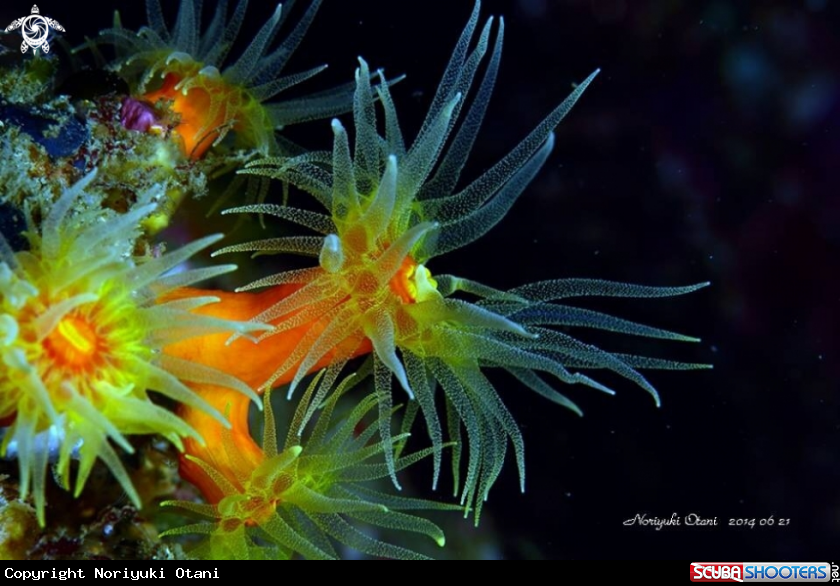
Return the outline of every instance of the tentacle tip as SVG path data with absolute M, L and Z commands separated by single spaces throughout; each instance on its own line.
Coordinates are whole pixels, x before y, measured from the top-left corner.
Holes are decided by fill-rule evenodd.
M 534 332 L 530 332 L 524 327 L 518 324 L 514 324 L 516 325 L 515 332 L 520 335 L 524 337 L 532 340 L 536 340 L 540 338 L 539 334 Z
M 132 504 L 139 510 L 143 508 L 143 504 L 142 501 L 137 493 L 133 491 L 129 492 L 131 493 L 127 493 L 127 495 Z

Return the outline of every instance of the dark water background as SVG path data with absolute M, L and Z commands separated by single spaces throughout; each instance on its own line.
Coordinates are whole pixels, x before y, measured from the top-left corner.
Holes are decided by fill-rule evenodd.
M 504 155 L 589 72 L 600 66 L 602 73 L 558 131 L 557 146 L 546 167 L 500 226 L 471 247 L 433 261 L 433 273 L 453 272 L 501 288 L 549 278 L 588 277 L 666 286 L 712 281 L 712 287 L 684 298 L 588 303 L 589 307 L 703 338 L 701 345 L 626 340 L 616 336 L 586 336 L 606 348 L 715 364 L 711 372 L 652 373 L 649 378 L 663 395 L 660 410 L 643 391 L 618 378 L 604 377 L 619 393 L 611 398 L 583 388 L 566 389 L 587 413 L 582 420 L 502 378 L 493 379 L 522 427 L 527 444 L 527 493 L 519 494 L 512 461 L 491 495 L 481 533 L 495 532 L 501 556 L 580 559 L 647 558 L 821 561 L 837 555 L 840 541 L 840 408 L 840 205 L 837 167 L 840 157 L 840 5 L 826 0 L 776 2 L 581 0 L 487 0 L 482 13 L 506 16 L 507 34 L 501 76 L 467 174 L 472 178 Z M 327 1 L 288 71 L 330 62 L 332 68 L 308 88 L 351 80 L 357 54 L 393 74 L 410 75 L 394 92 L 407 137 L 415 134 L 473 1 Z M 41 4 L 42 13 L 60 20 L 73 44 L 110 23 L 109 11 L 71 2 Z M 626 527 L 623 522 L 637 515 L 668 516 L 718 518 L 718 527 Z M 330 126 L 323 121 L 292 129 L 290 137 L 311 148 L 330 148 Z M 249 39 L 274 8 L 269 3 L 250 6 L 243 36 Z M 121 8 L 124 25 L 135 29 L 146 22 L 141 3 Z M 15 0 L 0 8 L 4 21 L 29 13 L 31 6 Z M 756 528 L 728 527 L 729 519 L 756 519 Z M 788 526 L 759 527 L 760 518 L 789 519 Z M 420 470 L 417 483 L 428 484 L 427 470 Z M 176 2 L 163 2 L 173 19 Z M 465 523 L 461 537 L 471 538 L 472 528 Z

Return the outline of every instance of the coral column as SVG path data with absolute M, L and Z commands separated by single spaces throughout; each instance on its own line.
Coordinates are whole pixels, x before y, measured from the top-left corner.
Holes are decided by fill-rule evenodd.
M 204 445 L 191 438 L 185 441 L 185 450 L 181 457 L 180 468 L 183 477 L 200 488 L 208 502 L 215 503 L 221 498 L 217 487 L 196 464 L 190 461 L 187 456 L 198 458 L 213 465 L 234 485 L 238 484 L 235 470 L 244 467 L 255 468 L 263 459 L 262 450 L 252 438 L 249 429 L 249 416 L 250 400 L 240 393 L 216 385 L 190 384 L 194 391 L 228 418 L 232 428 L 226 429 L 217 421 L 198 410 L 187 406 L 178 407 L 180 416 L 204 438 Z M 164 350 L 165 354 L 215 368 L 238 378 L 260 393 L 266 391 L 264 384 L 297 347 L 304 336 L 314 328 L 323 328 L 317 320 L 257 341 L 246 338 L 240 338 L 232 342 L 230 334 L 215 334 L 191 339 L 169 345 Z M 199 297 L 218 297 L 220 302 L 201 307 L 195 312 L 202 315 L 232 320 L 246 321 L 299 289 L 300 285 L 279 285 L 258 293 L 232 293 L 221 291 L 183 288 L 167 295 L 160 302 Z M 338 356 L 347 356 L 343 348 L 336 348 L 317 363 L 310 371 L 316 371 L 327 366 Z M 349 351 L 357 356 L 371 351 L 370 343 L 366 340 L 359 344 L 357 340 L 351 344 L 357 349 Z M 275 382 L 275 386 L 289 383 L 297 370 L 297 366 Z M 228 434 L 232 442 L 222 442 L 223 436 Z

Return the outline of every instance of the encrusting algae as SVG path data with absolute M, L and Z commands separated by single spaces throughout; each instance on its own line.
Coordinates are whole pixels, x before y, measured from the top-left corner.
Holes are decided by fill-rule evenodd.
M 414 140 L 403 134 L 391 81 L 360 58 L 354 82 L 317 94 L 281 101 L 275 97 L 325 69 L 281 75 L 322 3 L 312 0 L 280 44 L 273 45 L 293 2 L 280 5 L 234 60 L 229 59 L 249 3 L 239 0 L 231 14 L 222 1 L 203 30 L 201 1 L 182 0 L 175 23 L 168 27 L 159 0 L 147 0 L 148 25 L 133 33 L 119 20 L 85 46 L 114 45 L 118 58 L 107 67 L 125 78 L 125 88 L 90 97 L 47 96 L 49 85 L 38 81 L 39 107 L 0 95 L 0 152 L 4 157 L 0 202 L 25 218 L 26 230 L 4 221 L 0 238 L 0 422 L 4 427 L 1 455 L 17 461 L 20 513 L 32 503 L 38 525 L 54 530 L 46 495 L 51 467 L 60 486 L 79 497 L 100 460 L 134 505 L 162 529 L 167 543 L 184 543 L 189 556 L 210 559 L 339 559 L 351 550 L 375 557 L 422 559 L 408 536 L 418 534 L 443 547 L 444 533 L 424 512 L 457 510 L 477 522 L 511 450 L 525 491 L 525 438 L 487 373 L 502 369 L 527 388 L 579 414 L 579 408 L 548 381 L 582 385 L 612 394 L 590 371 L 610 371 L 635 383 L 659 402 L 658 392 L 639 371 L 708 369 L 707 365 L 605 351 L 571 334 L 585 328 L 665 340 L 696 342 L 694 338 L 567 304 L 582 297 L 660 298 L 688 294 L 708 285 L 653 287 L 590 279 L 550 280 L 505 290 L 433 271 L 434 258 L 472 243 L 500 222 L 552 154 L 557 127 L 599 73 L 592 73 L 502 160 L 468 183 L 461 178 L 486 113 L 501 63 L 505 20 L 490 18 L 481 26 L 477 1 Z M 205 236 L 167 254 L 152 240 L 171 220 L 182 198 L 211 190 L 211 180 L 231 169 L 240 175 L 208 204 L 215 207 L 248 179 L 267 187 L 272 178 L 312 196 L 321 209 L 253 202 L 253 192 L 233 194 L 241 202 L 224 214 L 259 214 L 268 224 L 292 223 L 302 232 L 226 246 L 213 254 L 291 254 L 313 258 L 312 266 L 271 274 L 231 292 L 218 289 L 235 266 L 185 267 L 197 253 L 217 244 L 221 236 Z M 149 506 L 124 463 L 135 435 L 162 436 L 180 451 L 180 478 L 201 493 L 191 500 L 187 490 L 162 503 L 201 518 L 196 524 Z M 436 489 L 446 453 L 451 453 L 454 504 L 402 496 L 400 470 L 428 457 Z M 352 132 L 334 118 L 332 151 L 305 152 L 276 133 L 289 124 L 328 118 L 352 111 Z M 283 385 L 295 405 L 281 446 L 270 391 Z M 73 129 L 73 140 L 55 141 L 29 123 L 53 119 L 60 135 Z M 253 402 L 265 412 L 263 424 L 252 422 Z M 205 290 L 192 286 L 215 279 Z

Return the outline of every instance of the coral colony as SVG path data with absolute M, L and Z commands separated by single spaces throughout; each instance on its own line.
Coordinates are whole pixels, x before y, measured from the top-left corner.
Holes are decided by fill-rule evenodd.
M 240 0 L 231 12 L 224 1 L 204 20 L 199 2 L 182 0 L 175 22 L 169 25 L 157 0 L 147 0 L 148 25 L 134 31 L 119 21 L 74 51 L 73 59 L 117 53 L 99 74 L 105 82 L 99 91 L 52 90 L 57 55 L 18 58 L 0 72 L 0 206 L 0 417 L 3 461 L 0 558 L 331 559 L 361 554 L 398 559 L 422 559 L 427 543 L 446 546 L 439 520 L 452 510 L 477 524 L 510 449 L 524 492 L 526 439 L 489 377 L 491 371 L 507 371 L 515 383 L 579 414 L 579 408 L 557 389 L 576 384 L 612 394 L 591 372 L 605 369 L 632 381 L 659 402 L 658 393 L 640 371 L 648 369 L 701 369 L 709 366 L 601 350 L 573 334 L 586 328 L 674 341 L 698 340 L 565 303 L 588 297 L 671 298 L 706 286 L 652 287 L 589 279 L 551 280 L 503 290 L 460 276 L 436 273 L 434 258 L 472 243 L 500 222 L 552 154 L 555 129 L 598 75 L 593 72 L 505 157 L 478 177 L 461 177 L 497 81 L 504 35 L 503 19 L 481 21 L 479 1 L 453 51 L 419 132 L 409 137 L 398 123 L 399 87 L 360 57 L 354 80 L 333 90 L 282 100 L 279 95 L 323 71 L 285 72 L 322 2 L 313 0 L 298 15 L 282 5 L 234 57 L 248 2 Z M 261 238 L 239 235 L 220 248 L 221 235 L 202 234 L 182 247 L 166 247 L 159 234 L 187 197 L 210 208 L 226 200 L 225 216 Z M 452 487 L 416 498 L 402 490 L 403 469 L 428 458 L 435 490 L 445 462 Z M 301 123 L 332 125 L 332 150 L 306 152 L 282 137 L 283 127 Z M 208 249 L 247 266 L 259 279 L 230 290 L 194 288 L 199 282 L 236 283 L 236 264 L 195 263 L 194 255 Z M 312 257 L 299 268 L 278 272 L 261 262 L 266 254 Z

